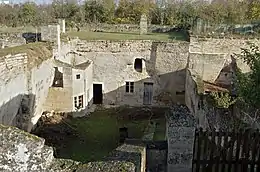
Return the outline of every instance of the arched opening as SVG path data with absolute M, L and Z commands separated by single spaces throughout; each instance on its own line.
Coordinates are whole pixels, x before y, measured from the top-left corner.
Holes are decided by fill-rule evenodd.
M 138 72 L 142 72 L 142 66 L 143 68 L 142 63 L 142 59 L 138 58 L 136 58 L 134 64 L 134 69 Z

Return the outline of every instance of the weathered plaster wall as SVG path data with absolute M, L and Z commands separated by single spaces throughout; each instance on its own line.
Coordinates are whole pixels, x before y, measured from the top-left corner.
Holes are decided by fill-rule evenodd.
M 0 81 L 0 98 L 1 96 L 0 105 L 1 105 L 0 110 L 0 122 L 3 124 L 7 125 L 11 125 L 13 120 L 18 112 L 22 99 L 23 95 L 28 93 L 27 86 L 27 76 L 26 72 L 27 68 L 27 56 L 24 54 L 18 54 L 18 55 L 2 57 L 0 61 L 1 78 Z
M 67 111 L 69 112 L 73 110 L 73 97 L 72 90 L 73 92 L 72 81 L 72 68 L 67 66 L 63 66 L 55 62 L 54 65 L 62 68 L 63 78 L 63 87 L 53 87 L 49 88 L 49 92 L 47 96 L 46 100 L 44 104 L 44 111 L 47 111 L 52 112 L 50 111 L 61 112 Z
M 190 42 L 189 51 L 190 53 L 201 54 L 205 54 L 204 56 L 200 55 L 202 58 L 213 56 L 217 57 L 213 59 L 212 58 L 210 63 L 212 63 L 214 68 L 221 64 L 219 64 L 221 61 L 220 56 L 223 56 L 223 58 L 230 61 L 231 59 L 230 55 L 234 55 L 234 53 L 241 53 L 241 48 L 249 48 L 249 46 L 246 42 L 255 43 L 256 45 L 260 45 L 260 40 L 256 39 L 235 39 L 225 38 L 227 39 L 219 38 L 220 39 L 214 38 L 203 38 L 191 37 Z M 241 60 L 237 58 L 237 63 L 238 67 L 242 69 L 242 71 L 246 72 L 250 71 L 247 65 Z M 215 72 L 215 70 L 212 71 Z
M 164 43 L 148 41 L 124 41 L 120 42 L 102 41 L 80 41 L 76 47 L 77 52 L 83 54 L 83 58 L 89 59 L 93 61 L 93 67 L 94 71 L 93 76 L 93 82 L 103 83 L 104 105 L 122 105 L 126 104 L 131 105 L 143 105 L 143 94 L 144 82 L 153 82 L 153 93 L 154 97 L 153 101 L 153 105 L 166 104 L 172 101 L 178 101 L 175 95 L 175 91 L 184 91 L 185 79 L 185 70 L 188 53 L 188 43 L 178 42 L 168 43 Z M 134 62 L 135 58 L 142 58 L 143 68 L 142 72 L 135 71 L 134 66 Z M 134 94 L 125 93 L 125 82 L 127 81 L 134 82 Z M 168 92 L 172 92 L 173 96 L 166 96 L 162 93 Z
M 86 68 L 85 72 L 86 88 L 85 92 L 86 94 L 86 106 L 91 106 L 93 102 L 93 64 L 91 61 L 91 64 Z
M 1 89 L 0 93 L 1 97 L 0 118 L 1 124 L 18 126 L 25 130 L 30 130 L 40 117 L 43 110 L 42 106 L 45 101 L 48 92 L 48 88 L 52 82 L 54 73 L 51 60 L 44 61 L 37 66 L 30 68 L 28 63 L 28 58 L 26 54 L 18 54 L 14 55 L 9 55 L 1 58 Z M 25 99 L 29 94 L 29 100 L 24 104 Z M 22 104 L 25 106 L 22 110 L 21 107 Z
M 31 80 L 30 83 L 29 94 L 31 94 L 35 95 L 35 100 L 33 104 L 32 116 L 31 121 L 31 125 L 28 126 L 28 130 L 30 131 L 32 127 L 36 124 L 38 120 L 41 116 L 44 109 L 43 105 L 47 99 L 49 88 L 52 85 L 54 77 L 54 66 L 51 58 L 48 60 L 43 62 L 39 67 L 35 67 L 30 71 L 27 72 L 31 74 L 31 78 L 27 78 Z

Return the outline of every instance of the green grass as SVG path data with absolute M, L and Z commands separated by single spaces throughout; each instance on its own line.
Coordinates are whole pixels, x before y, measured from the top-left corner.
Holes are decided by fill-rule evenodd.
M 126 33 L 106 32 L 97 32 L 81 31 L 77 32 L 73 31 L 72 32 L 68 32 L 63 36 L 74 37 L 78 37 L 79 39 L 86 40 L 151 40 L 162 41 L 181 40 L 186 40 L 186 38 L 185 34 L 181 32 L 163 33 L 149 33 L 145 35 L 141 35 L 137 33 Z
M 0 49 L 0 57 L 5 56 L 9 54 L 28 53 L 28 51 L 33 50 L 41 51 L 43 47 L 47 47 L 50 48 L 50 45 L 46 44 L 48 43 L 39 42 L 35 42 L 37 43 L 32 43 L 20 45 L 21 46 L 10 47 L 2 49 Z M 41 52 L 36 52 L 39 53 Z
M 155 131 L 153 140 L 156 141 L 160 141 L 165 140 L 166 128 L 166 120 L 164 119 L 157 119 L 159 120 L 155 120 L 153 121 L 158 123 L 157 124 Z
M 143 135 L 143 131 L 148 124 L 148 121 L 123 121 L 118 119 L 116 115 L 112 115 L 101 111 L 93 113 L 90 117 L 84 118 L 74 118 L 67 121 L 72 127 L 76 129 L 79 134 L 79 137 L 73 139 L 68 141 L 67 145 L 64 149 L 60 151 L 60 157 L 68 157 L 74 160 L 83 162 L 96 161 L 101 159 L 106 156 L 111 152 L 117 147 L 119 146 L 119 128 L 124 126 L 128 127 L 129 137 L 132 137 L 141 139 Z
M 0 27 L 0 33 L 19 33 L 32 32 L 36 32 L 36 28 L 36 27 L 31 26 L 27 26 L 25 27 Z M 37 28 L 38 30 L 39 33 L 40 31 L 40 27 Z

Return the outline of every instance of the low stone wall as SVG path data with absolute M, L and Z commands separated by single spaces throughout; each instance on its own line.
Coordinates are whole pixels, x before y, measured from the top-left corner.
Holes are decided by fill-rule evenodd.
M 114 32 L 135 32 L 139 33 L 140 31 L 140 25 L 130 24 L 111 24 L 101 23 L 99 24 L 89 24 L 85 26 L 81 27 L 85 30 L 94 31 Z M 151 25 L 148 25 L 148 32 L 167 32 L 174 27 L 170 26 L 152 25 Z
M 135 172 L 146 172 L 146 149 L 145 145 L 141 144 L 134 144 L 136 145 L 130 144 L 124 144 L 120 146 L 115 150 L 106 158 L 105 157 L 105 161 L 109 160 L 110 161 L 119 161 L 130 162 L 134 164 L 135 166 Z M 112 169 L 111 172 L 113 171 Z M 116 169 L 115 170 L 116 172 Z

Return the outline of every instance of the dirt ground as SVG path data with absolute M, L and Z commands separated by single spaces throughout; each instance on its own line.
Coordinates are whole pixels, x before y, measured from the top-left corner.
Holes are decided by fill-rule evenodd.
M 115 108 L 99 110 L 85 117 L 77 118 L 73 118 L 68 114 L 56 114 L 50 117 L 43 115 L 39 121 L 36 128 L 32 133 L 37 135 L 45 139 L 47 145 L 54 147 L 56 157 L 61 158 L 67 158 L 83 162 L 95 161 L 100 160 L 111 152 L 120 145 L 119 140 L 119 127 L 128 127 L 128 134 L 129 138 L 141 139 L 146 128 L 151 121 L 157 123 L 157 129 L 154 136 L 155 140 L 165 140 L 165 119 L 164 114 L 167 109 L 165 108 L 123 108 Z

